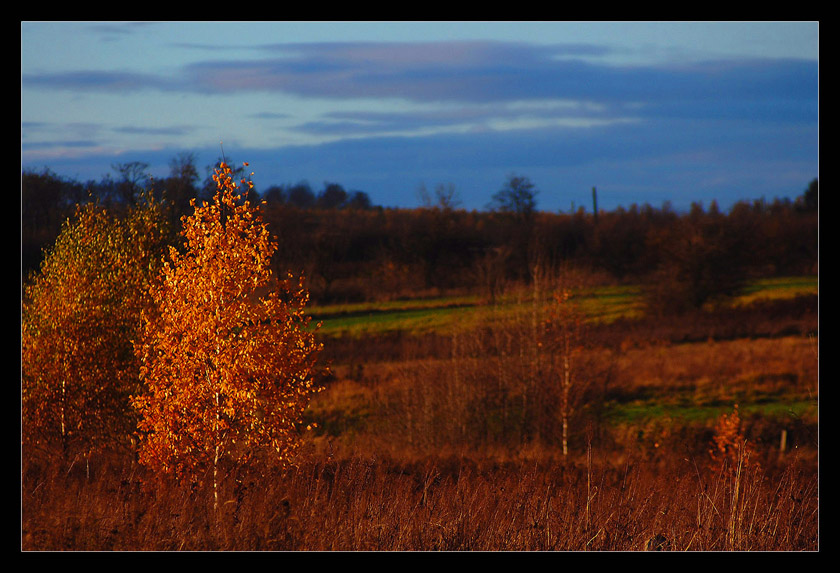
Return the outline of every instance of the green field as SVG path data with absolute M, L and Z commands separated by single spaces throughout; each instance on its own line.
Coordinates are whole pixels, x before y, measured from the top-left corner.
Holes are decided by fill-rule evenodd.
M 790 298 L 803 295 L 818 294 L 819 282 L 818 276 L 804 276 L 800 277 L 784 277 L 761 279 L 750 284 L 744 289 L 744 293 L 737 299 L 736 303 L 744 304 L 761 299 L 773 299 Z
M 435 332 L 444 333 L 469 329 L 485 320 L 522 310 L 526 293 L 520 296 L 511 295 L 492 305 L 484 303 L 479 296 L 458 296 L 351 304 L 317 306 L 310 308 L 313 321 L 322 323 L 320 333 L 333 336 L 353 336 L 401 331 L 415 334 Z M 631 285 L 616 286 L 599 286 L 576 292 L 572 298 L 588 319 L 608 322 L 616 319 L 637 317 L 644 311 L 641 287 Z M 782 299 L 808 294 L 818 294 L 818 276 L 763 279 L 749 284 L 742 295 L 733 301 L 734 305 L 747 304 L 758 299 Z

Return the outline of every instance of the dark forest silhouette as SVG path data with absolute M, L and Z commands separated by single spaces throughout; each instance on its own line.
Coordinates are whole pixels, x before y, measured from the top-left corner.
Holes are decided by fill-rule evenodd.
M 748 278 L 816 273 L 818 268 L 818 184 L 815 178 L 797 199 L 740 201 L 724 214 L 713 200 L 707 207 L 695 202 L 687 213 L 677 213 L 667 202 L 658 208 L 647 204 L 598 211 L 597 216 L 580 206 L 574 213 L 551 213 L 538 210 L 538 188 L 527 176 L 511 175 L 497 190 L 489 190 L 487 210 L 462 210 L 454 186 L 437 185 L 433 195 L 421 187 L 421 205 L 415 208 L 385 208 L 373 204 L 365 191 L 348 191 L 338 182 L 328 182 L 317 192 L 305 181 L 251 190 L 249 200 L 262 202 L 263 217 L 281 245 L 275 256 L 275 267 L 305 274 L 315 302 L 354 301 L 411 296 L 456 290 L 479 291 L 491 297 L 499 281 L 529 281 L 534 260 L 549 266 L 573 265 L 606 274 L 615 280 L 647 283 L 661 310 L 672 311 L 699 306 L 722 295 L 734 294 Z M 136 203 L 149 188 L 166 203 L 173 228 L 171 242 L 176 244 L 180 218 L 191 211 L 190 199 L 207 200 L 213 184 L 211 178 L 200 179 L 193 154 L 180 154 L 171 160 L 169 177 L 153 181 L 146 173 L 149 165 L 138 162 L 114 165 L 115 175 L 83 183 L 57 175 L 48 168 L 21 172 L 21 251 L 22 279 L 37 269 L 45 248 L 49 248 L 77 204 L 95 201 L 115 211 Z M 234 177 L 248 176 L 240 166 Z

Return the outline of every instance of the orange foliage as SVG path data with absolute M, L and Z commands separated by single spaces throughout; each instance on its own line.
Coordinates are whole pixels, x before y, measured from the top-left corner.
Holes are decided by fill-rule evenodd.
M 750 452 L 741 427 L 741 420 L 737 404 L 736 403 L 731 414 L 722 414 L 719 418 L 715 427 L 715 434 L 713 438 L 713 446 L 709 452 L 714 464 L 719 468 L 726 467 L 733 470 L 744 464 Z
M 142 308 L 150 304 L 145 291 L 155 271 L 156 251 L 162 247 L 165 232 L 160 204 L 149 199 L 118 219 L 97 203 L 78 207 L 74 218 L 65 224 L 54 246 L 46 255 L 39 272 L 28 279 L 22 303 L 21 357 L 22 427 L 24 441 L 32 445 L 59 445 L 65 453 L 70 447 L 88 450 L 99 445 L 127 440 L 133 430 L 134 419 L 128 400 L 129 393 L 136 390 L 138 366 L 132 351 L 131 340 L 135 337 Z
M 132 399 L 141 416 L 139 461 L 152 469 L 194 478 L 201 470 L 216 469 L 222 459 L 245 461 L 258 450 L 273 450 L 280 461 L 287 461 L 298 444 L 297 428 L 312 393 L 318 390 L 312 380 L 319 347 L 303 310 L 309 298 L 302 282 L 273 280 L 270 262 L 276 247 L 256 207 L 243 199 L 231 177 L 231 168 L 223 163 L 214 176 L 218 189 L 211 203 L 195 207 L 194 215 L 182 218 L 186 251 L 182 254 L 172 247 L 160 283 L 153 288 L 154 311 L 145 315 L 143 336 L 136 348 L 146 392 Z

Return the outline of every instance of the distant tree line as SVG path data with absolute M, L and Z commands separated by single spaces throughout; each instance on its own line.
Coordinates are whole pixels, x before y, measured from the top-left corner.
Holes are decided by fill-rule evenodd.
M 266 209 L 266 219 L 284 246 L 277 254 L 279 268 L 300 269 L 309 277 L 313 296 L 320 301 L 410 296 L 417 293 L 462 289 L 483 292 L 490 298 L 501 285 L 512 282 L 529 282 L 534 262 L 558 269 L 565 264 L 608 273 L 617 281 L 649 283 L 653 302 L 666 311 L 684 310 L 736 292 L 745 280 L 758 277 L 817 273 L 818 260 L 817 212 L 802 209 L 802 202 L 779 201 L 769 203 L 761 201 L 739 203 L 726 215 L 713 203 L 706 209 L 696 203 L 688 214 L 678 214 L 667 205 L 660 208 L 634 205 L 599 214 L 598 223 L 582 209 L 570 214 L 536 212 L 528 220 L 500 211 L 485 212 L 435 209 L 375 209 L 364 211 L 305 211 L 281 205 Z M 665 295 L 673 290 L 673 300 Z
M 491 297 L 506 282 L 528 282 L 535 260 L 546 267 L 572 265 L 610 274 L 615 280 L 647 283 L 654 306 L 668 312 L 694 308 L 737 291 L 746 279 L 754 277 L 818 272 L 818 183 L 815 178 L 797 199 L 742 201 L 723 213 L 714 201 L 706 207 L 696 202 L 687 213 L 676 213 L 667 202 L 660 207 L 637 204 L 592 214 L 581 208 L 571 213 L 551 213 L 537 210 L 538 189 L 528 177 L 512 174 L 494 194 L 485 211 L 463 210 L 453 186 L 437 185 L 433 194 L 421 187 L 418 208 L 384 208 L 373 204 L 364 191 L 347 191 L 338 183 L 328 182 L 317 192 L 305 182 L 251 190 L 250 200 L 261 201 L 262 216 L 280 244 L 273 260 L 277 273 L 300 272 L 306 276 L 313 299 L 320 302 L 391 298 L 458 289 L 483 292 Z M 38 267 L 44 248 L 51 245 L 76 204 L 96 201 L 118 212 L 134 204 L 142 192 L 151 188 L 167 207 L 173 229 L 183 215 L 191 213 L 190 199 L 206 200 L 214 187 L 212 180 L 200 178 L 192 154 L 182 154 L 171 160 L 169 177 L 153 181 L 146 174 L 147 164 L 137 163 L 114 165 L 115 177 L 81 183 L 57 175 L 49 170 L 22 172 L 21 251 L 23 276 Z M 241 167 L 234 177 L 245 176 Z
M 206 201 L 211 199 L 217 187 L 211 176 L 221 163 L 221 158 L 207 168 L 208 175 L 202 180 L 193 153 L 182 153 L 171 159 L 169 177 L 155 180 L 148 174 L 149 164 L 142 162 L 119 163 L 112 165 L 113 174 L 107 174 L 100 179 L 81 182 L 58 175 L 48 168 L 23 170 L 21 178 L 21 256 L 24 273 L 37 268 L 44 248 L 50 246 L 58 235 L 62 222 L 74 212 L 76 205 L 97 203 L 116 212 L 123 211 L 135 205 L 142 194 L 148 191 L 167 205 L 169 218 L 173 228 L 177 228 L 181 217 L 192 213 L 191 200 Z M 339 183 L 325 182 L 323 190 L 315 191 L 305 180 L 294 184 L 273 185 L 260 192 L 255 189 L 249 190 L 248 199 L 257 202 L 263 200 L 270 206 L 284 205 L 300 209 L 369 209 L 374 207 L 367 193 L 360 191 L 346 191 Z M 242 165 L 232 171 L 235 179 L 247 176 Z

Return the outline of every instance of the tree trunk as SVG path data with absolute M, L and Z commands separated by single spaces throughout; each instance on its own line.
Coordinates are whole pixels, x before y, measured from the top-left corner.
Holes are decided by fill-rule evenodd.
M 569 392 L 571 384 L 570 344 L 568 325 L 564 325 L 563 344 L 564 344 L 563 359 L 563 375 L 562 408 L 561 412 L 562 416 L 562 449 L 564 458 L 568 455 L 568 428 L 569 406 Z
M 214 462 L 213 469 L 213 485 L 214 507 L 214 515 L 216 515 L 218 511 L 219 502 L 218 497 L 218 466 L 220 455 L 220 449 L 218 443 L 215 448 Z

